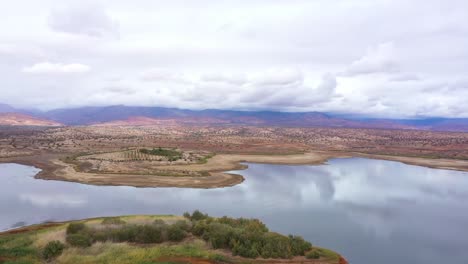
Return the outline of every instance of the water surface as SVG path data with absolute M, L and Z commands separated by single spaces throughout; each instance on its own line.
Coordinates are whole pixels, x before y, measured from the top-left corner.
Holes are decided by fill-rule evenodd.
M 246 182 L 233 187 L 207 190 L 199 189 L 114 187 L 93 186 L 66 182 L 37 180 L 32 177 L 39 171 L 30 167 L 13 164 L 0 164 L 0 230 L 18 226 L 52 220 L 65 220 L 91 217 L 130 214 L 177 214 L 198 209 L 216 216 L 250 217 L 261 218 L 272 230 L 284 233 L 299 234 L 315 244 L 333 249 L 347 257 L 351 264 L 413 264 L 417 263 L 432 264 L 441 263 L 468 264 L 468 173 L 411 166 L 396 162 L 356 158 L 331 160 L 328 165 L 314 166 L 296 166 L 249 164 L 249 169 L 238 173 L 245 175 Z

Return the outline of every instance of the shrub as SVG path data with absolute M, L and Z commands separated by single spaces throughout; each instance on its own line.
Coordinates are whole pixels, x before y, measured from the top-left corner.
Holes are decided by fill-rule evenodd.
M 86 233 L 78 233 L 76 234 L 71 234 L 67 235 L 66 240 L 70 245 L 78 247 L 88 247 L 92 245 L 92 239 L 90 235 Z
M 163 228 L 167 227 L 167 223 L 163 220 L 159 219 L 156 219 L 153 223 L 154 226 Z
M 59 241 L 50 241 L 45 247 L 42 252 L 42 255 L 44 259 L 49 260 L 59 256 L 60 255 L 61 255 L 65 247 L 65 245 Z
M 211 243 L 212 247 L 216 249 L 219 248 L 227 248 L 229 247 L 229 243 L 233 237 L 234 231 L 232 227 L 228 225 L 219 223 L 212 223 L 207 226 L 207 229 L 203 235 L 203 238 Z
M 261 252 L 262 257 L 267 258 L 288 258 L 292 257 L 290 245 L 290 240 L 286 237 L 282 235 L 275 233 L 266 233 L 263 238 L 264 243 Z
M 105 225 L 122 225 L 126 223 L 126 222 L 121 219 L 117 217 L 111 217 L 103 219 L 102 224 Z
M 301 255 L 299 256 L 304 256 L 306 252 L 310 250 L 312 248 L 312 244 L 309 242 L 305 241 L 302 237 L 298 236 L 294 236 L 290 235 L 289 238 L 291 245 L 291 250 L 293 255 L 296 256 Z
M 175 225 L 170 226 L 167 231 L 168 237 L 169 240 L 172 241 L 178 242 L 183 240 L 183 239 L 187 237 L 187 232 L 179 226 L 174 224 Z
M 84 223 L 71 223 L 67 226 L 66 233 L 67 234 L 75 234 L 86 229 L 86 227 Z
M 172 225 L 175 226 L 176 226 L 183 230 L 188 232 L 190 231 L 192 227 L 189 223 L 190 222 L 188 222 L 184 220 L 180 220 L 176 222 Z
M 105 242 L 109 240 L 112 240 L 112 234 L 111 230 L 107 229 L 104 229 L 100 230 L 93 230 L 92 237 L 93 242 L 99 241 L 100 242 Z
M 112 241 L 119 242 L 136 242 L 136 237 L 138 233 L 137 227 L 133 225 L 129 225 L 131 226 L 125 226 L 121 228 L 116 229 L 112 229 L 109 231 L 109 235 Z
M 319 259 L 320 257 L 320 256 L 319 252 L 318 252 L 314 250 L 314 251 L 309 252 L 306 254 L 306 258 L 311 259 Z
M 159 243 L 164 242 L 163 232 L 163 228 L 155 226 L 145 225 L 141 226 L 137 226 L 136 228 L 136 232 L 137 234 L 134 242 L 147 244 L 148 243 Z
M 206 221 L 199 221 L 195 223 L 192 229 L 192 233 L 197 236 L 202 236 L 206 231 L 208 227 L 208 225 Z
M 231 263 L 231 260 L 227 257 L 223 255 L 217 254 L 210 256 L 209 258 L 217 263 L 219 262 L 222 263 Z
M 199 210 L 195 210 L 192 214 L 193 215 L 189 218 L 193 221 L 198 221 L 203 220 L 208 218 L 208 215 L 206 214 L 201 213 Z

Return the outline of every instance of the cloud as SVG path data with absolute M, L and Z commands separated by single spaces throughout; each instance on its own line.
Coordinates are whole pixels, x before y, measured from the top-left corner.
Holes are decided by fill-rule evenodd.
M 301 83 L 304 78 L 302 72 L 296 69 L 271 69 L 266 71 L 257 73 L 252 76 L 252 82 L 258 85 L 285 85 L 297 83 Z
M 262 71 L 241 71 L 231 72 L 223 71 L 217 72 L 212 70 L 207 73 L 190 74 L 163 68 L 150 68 L 138 76 L 142 82 L 138 87 L 135 95 L 145 96 L 147 100 L 155 102 L 176 102 L 177 106 L 196 108 L 265 109 L 285 110 L 297 107 L 306 107 L 327 101 L 334 95 L 337 82 L 335 76 L 331 74 L 324 74 L 318 81 L 312 80 L 306 80 L 302 72 L 294 68 L 277 67 Z M 150 88 L 144 84 L 151 83 Z
M 247 81 L 245 74 L 236 74 L 222 73 L 210 72 L 212 73 L 207 73 L 202 76 L 201 79 L 202 81 L 207 82 L 225 83 L 235 85 L 242 85 L 246 83 Z
M 144 71 L 140 74 L 140 80 L 147 82 L 168 81 L 176 81 L 183 82 L 185 77 L 177 72 L 172 71 L 162 68 L 151 68 Z
M 103 7 L 93 4 L 81 4 L 60 9 L 56 9 L 51 12 L 48 18 L 48 26 L 55 31 L 73 34 L 84 35 L 92 37 L 119 37 L 119 24 L 106 13 Z
M 69 64 L 42 62 L 44 63 L 37 63 L 32 66 L 23 68 L 23 73 L 38 74 L 76 74 L 89 72 L 92 69 L 88 66 L 83 64 L 75 64 L 77 63 Z
M 381 43 L 376 47 L 370 48 L 365 55 L 351 64 L 346 71 L 346 74 L 351 75 L 369 74 L 376 73 L 389 73 L 393 72 L 398 71 L 398 65 L 396 61 L 395 54 L 395 49 L 393 43 Z
M 36 58 L 39 57 L 44 57 L 44 51 L 41 49 L 37 47 L 29 45 L 22 44 L 22 45 L 7 43 L 0 43 L 0 56 L 8 56 L 23 57 L 21 58 L 28 57 Z
M 273 4 L 263 1 L 188 1 L 183 5 L 170 1 L 141 0 L 138 5 L 123 0 L 107 1 L 74 0 L 68 1 L 24 1 L 8 1 L 0 11 L 0 16 L 7 22 L 0 26 L 0 101 L 19 107 L 26 106 L 46 109 L 71 106 L 116 104 L 194 108 L 213 108 L 340 112 L 385 117 L 404 117 L 422 114 L 455 117 L 468 117 L 466 74 L 468 67 L 468 17 L 465 13 L 468 3 L 462 0 L 445 1 L 441 0 L 345 1 L 307 0 L 277 1 Z M 93 74 L 82 74 L 72 82 L 67 78 L 57 78 L 57 74 L 90 71 L 91 65 Z M 24 72 L 32 73 L 41 72 L 40 78 L 25 78 Z M 65 67 L 70 62 L 79 62 L 83 67 Z M 424 19 L 414 20 L 414 9 Z
M 46 195 L 42 194 L 20 194 L 20 200 L 26 202 L 27 202 L 40 207 L 61 206 L 79 207 L 84 205 L 88 202 L 85 198 L 78 196 L 63 194 Z
M 416 81 L 420 80 L 420 77 L 416 74 L 406 73 L 402 73 L 395 76 L 391 76 L 389 79 L 389 81 L 396 82 Z

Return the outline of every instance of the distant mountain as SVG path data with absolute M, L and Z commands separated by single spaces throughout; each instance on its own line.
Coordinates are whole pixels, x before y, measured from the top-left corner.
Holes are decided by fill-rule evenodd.
M 53 120 L 56 124 L 75 125 L 101 125 L 116 126 L 135 125 L 139 126 L 150 125 L 165 125 L 174 124 L 197 125 L 236 125 L 259 126 L 306 127 L 325 127 L 358 128 L 403 129 L 411 129 L 443 131 L 468 132 L 468 118 L 429 118 L 407 119 L 379 119 L 362 117 L 358 118 L 352 115 L 315 112 L 286 112 L 264 111 L 242 111 L 209 109 L 205 110 L 192 110 L 158 107 L 145 107 L 123 106 L 86 107 L 66 109 L 58 109 L 46 112 L 17 109 L 4 104 L 0 104 L 0 113 L 12 112 L 20 113 L 43 120 Z
M 11 106 L 6 104 L 1 104 L 0 102 L 0 113 L 14 112 L 18 111 L 16 109 Z
M 71 109 L 59 109 L 50 111 L 42 114 L 43 117 L 68 125 L 87 125 L 91 124 L 120 125 L 135 125 L 154 124 L 169 120 L 185 124 L 203 124 L 210 125 L 229 124 L 261 126 L 279 126 L 302 127 L 341 127 L 364 128 L 383 128 L 406 129 L 415 129 L 415 127 L 409 125 L 396 123 L 388 120 L 384 121 L 380 120 L 373 122 L 365 122 L 335 117 L 319 112 L 304 112 L 298 113 L 266 111 L 243 111 L 221 110 L 207 109 L 209 110 L 188 110 L 172 108 L 152 107 L 112 106 L 105 107 L 87 107 Z
M 445 131 L 464 132 L 468 132 L 468 118 L 454 118 L 450 119 L 446 118 L 426 118 L 428 119 L 405 120 L 398 120 L 399 123 L 417 127 L 421 129 L 431 130 L 438 131 Z
M 57 122 L 39 118 L 24 114 L 18 113 L 0 113 L 0 126 L 59 126 L 63 125 Z

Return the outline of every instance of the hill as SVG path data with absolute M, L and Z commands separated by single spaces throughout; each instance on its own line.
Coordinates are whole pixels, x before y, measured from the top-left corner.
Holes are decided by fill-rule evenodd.
M 43 113 L 41 116 L 68 125 L 84 125 L 95 124 L 118 125 L 134 125 L 156 124 L 159 122 L 173 122 L 187 124 L 200 124 L 211 125 L 228 124 L 258 126 L 308 127 L 338 127 L 361 128 L 383 128 L 406 129 L 417 129 L 413 126 L 387 120 L 378 120 L 364 121 L 341 118 L 318 112 L 286 112 L 264 111 L 242 111 L 209 109 L 205 110 L 191 110 L 171 108 L 155 107 L 111 106 L 105 107 L 86 107 L 70 109 L 58 109 Z
M 357 118 L 352 113 L 344 114 L 313 112 L 291 112 L 220 110 L 216 109 L 194 110 L 159 107 L 126 106 L 120 105 L 96 107 L 64 108 L 47 111 L 16 109 L 6 104 L 0 104 L 0 113 L 11 112 L 23 114 L 42 120 L 51 120 L 61 124 L 74 126 L 79 125 L 133 126 L 162 125 L 234 125 L 257 126 L 296 127 L 304 128 L 311 127 L 342 128 L 362 128 L 393 129 L 468 132 L 468 118 L 459 118 L 421 117 L 410 119 L 371 118 L 366 116 Z
M 39 118 L 24 114 L 18 113 L 0 113 L 0 125 L 3 126 L 61 126 L 62 124 L 57 122 L 45 119 Z

